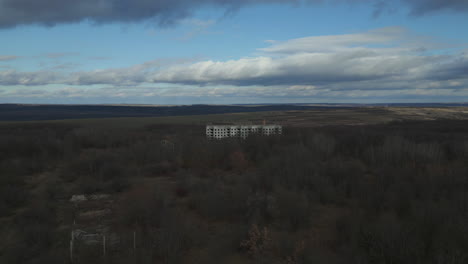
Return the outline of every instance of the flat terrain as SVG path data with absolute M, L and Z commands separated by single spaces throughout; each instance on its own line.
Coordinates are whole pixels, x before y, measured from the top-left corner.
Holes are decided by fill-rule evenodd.
M 67 122 L 95 125 L 118 123 L 134 126 L 156 123 L 161 124 L 192 124 L 203 125 L 207 123 L 260 123 L 264 120 L 270 123 L 275 123 L 288 126 L 310 126 L 335 125 L 339 124 L 350 125 L 375 124 L 398 120 L 426 120 L 449 119 L 468 119 L 468 106 L 445 106 L 437 105 L 420 107 L 414 106 L 393 106 L 387 107 L 379 106 L 313 105 L 208 105 L 173 106 L 126 106 L 104 105 L 18 105 L 0 104 L 0 122 L 55 120 L 72 120 Z
M 8 104 L 0 104 L 0 121 L 28 121 L 73 119 L 98 118 L 127 117 L 151 117 L 174 116 L 185 116 L 214 114 L 237 113 L 248 112 L 277 111 L 306 110 L 317 109 L 325 109 L 329 107 L 325 106 L 283 105 L 190 105 L 168 106 L 150 106 L 144 105 L 140 106 L 130 105 L 30 105 Z
M 268 123 L 274 123 L 289 127 L 318 127 L 332 125 L 351 125 L 382 124 L 394 121 L 417 120 L 442 120 L 446 119 L 459 120 L 468 120 L 468 107 L 429 107 L 425 108 L 409 107 L 360 107 L 338 108 L 331 107 L 309 110 L 267 111 L 217 114 L 172 116 L 154 117 L 132 117 L 79 119 L 57 120 L 45 121 L 46 123 L 69 124 L 73 124 L 87 127 L 113 129 L 133 129 L 155 124 L 176 125 L 191 125 L 202 126 L 211 123 L 222 123 L 229 124 L 233 123 L 254 124 L 260 124 L 264 121 Z M 10 124 L 17 124 L 17 122 L 6 121 L 0 123 L 5 125 Z M 26 123 L 34 123 L 37 121 L 22 121 Z

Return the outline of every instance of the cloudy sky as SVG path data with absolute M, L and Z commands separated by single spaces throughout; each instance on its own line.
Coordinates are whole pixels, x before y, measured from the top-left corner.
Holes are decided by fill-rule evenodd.
M 125 103 L 129 104 L 262 103 L 348 103 L 431 102 L 468 102 L 468 0 L 178 0 L 0 0 L 0 103 Z

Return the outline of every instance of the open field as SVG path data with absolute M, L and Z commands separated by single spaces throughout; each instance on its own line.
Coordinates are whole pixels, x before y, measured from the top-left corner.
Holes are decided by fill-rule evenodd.
M 121 117 L 117 118 L 77 119 L 45 121 L 51 123 L 75 124 L 94 127 L 119 128 L 132 128 L 143 127 L 152 124 L 169 124 L 202 125 L 213 123 L 235 123 L 260 124 L 265 120 L 266 122 L 295 127 L 312 127 L 332 125 L 357 125 L 386 123 L 392 121 L 417 120 L 432 120 L 443 119 L 468 120 L 468 107 L 426 107 L 422 108 L 414 107 L 360 107 L 338 108 L 331 107 L 312 110 L 290 111 L 268 111 L 236 113 L 180 116 L 148 117 Z M 0 124 L 13 124 L 18 123 L 5 121 Z M 36 121 L 22 121 L 25 123 L 33 123 Z
M 101 118 L 126 117 L 156 117 L 179 116 L 189 116 L 213 114 L 241 113 L 250 112 L 279 111 L 296 111 L 326 109 L 330 107 L 326 106 L 310 106 L 289 104 L 285 105 L 190 105 L 166 106 L 146 106 L 110 105 L 28 105 L 0 104 L 0 121 L 28 121 L 78 119 Z M 335 106 L 332 108 L 347 108 L 343 107 Z
M 118 122 L 140 124 L 158 123 L 175 124 L 205 124 L 211 122 L 220 122 L 229 123 L 234 122 L 259 123 L 265 120 L 271 123 L 276 123 L 291 126 L 317 126 L 335 124 L 347 124 L 351 125 L 364 124 L 372 124 L 398 120 L 423 120 L 446 119 L 466 119 L 468 115 L 468 106 L 426 106 L 422 107 L 410 106 L 358 106 L 336 105 L 208 105 L 170 106 L 141 106 L 95 105 L 0 105 L 0 122 L 55 120 L 72 120 L 68 122 L 88 123 L 94 125 L 102 123 L 111 124 L 116 117 Z M 91 119 L 100 119 L 95 121 Z

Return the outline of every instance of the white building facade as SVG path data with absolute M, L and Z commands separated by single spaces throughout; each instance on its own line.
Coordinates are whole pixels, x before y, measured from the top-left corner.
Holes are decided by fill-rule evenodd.
M 282 126 L 278 125 L 206 125 L 206 134 L 207 138 L 215 139 L 219 139 L 223 138 L 232 137 L 246 138 L 248 136 L 252 134 L 267 135 L 278 135 L 282 134 Z

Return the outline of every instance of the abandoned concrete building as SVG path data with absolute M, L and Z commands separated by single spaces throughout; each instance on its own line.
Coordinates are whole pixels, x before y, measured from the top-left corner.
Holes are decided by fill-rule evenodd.
M 277 135 L 282 134 L 282 126 L 278 125 L 206 125 L 206 136 L 211 139 L 218 139 L 230 137 L 234 137 L 245 138 L 251 134 L 266 135 Z

